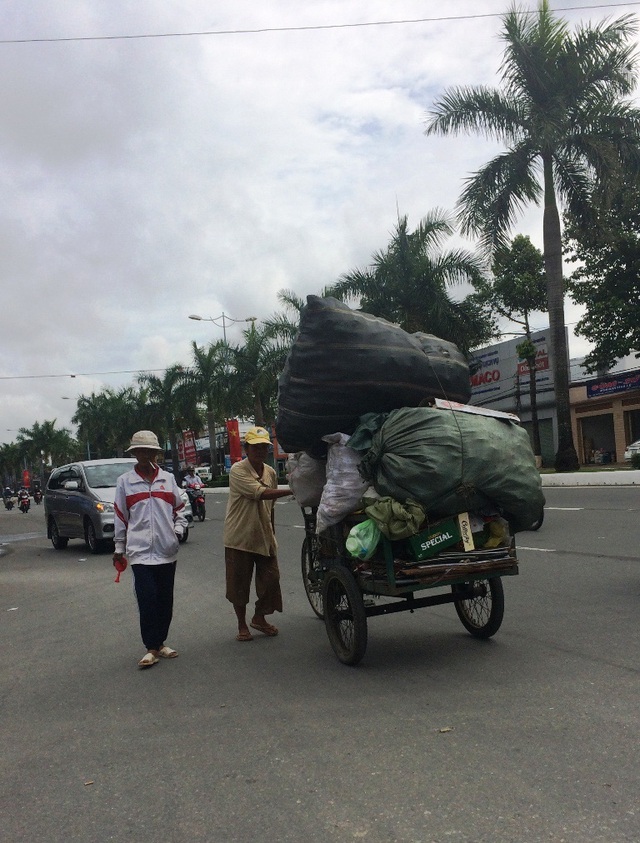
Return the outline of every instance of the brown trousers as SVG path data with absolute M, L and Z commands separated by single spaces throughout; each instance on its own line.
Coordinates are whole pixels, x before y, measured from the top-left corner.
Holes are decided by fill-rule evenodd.
M 235 606 L 246 606 L 250 599 L 250 590 L 253 574 L 255 567 L 255 585 L 257 597 L 255 605 L 255 615 L 267 615 L 277 611 L 282 612 L 282 599 L 278 564 L 276 556 L 266 556 L 232 548 L 225 547 L 226 583 L 226 598 Z

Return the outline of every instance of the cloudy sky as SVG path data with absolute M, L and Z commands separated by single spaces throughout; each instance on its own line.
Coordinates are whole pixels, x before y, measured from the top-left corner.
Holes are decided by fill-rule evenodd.
M 77 395 L 130 384 L 139 370 L 161 370 L 174 363 L 189 364 L 192 339 L 201 344 L 222 338 L 221 326 L 188 320 L 188 315 L 266 318 L 278 310 L 277 291 L 287 287 L 302 296 L 318 291 L 386 245 L 399 213 L 414 226 L 430 209 L 453 209 L 463 181 L 497 150 L 477 137 L 425 138 L 423 121 L 434 98 L 452 84 L 498 83 L 500 17 L 508 0 L 239 0 L 4 0 L 0 13 L 0 242 L 2 274 L 1 441 L 13 441 L 19 428 L 55 418 L 59 426 L 69 425 Z M 558 0 L 552 4 L 568 21 L 597 20 L 640 10 L 638 3 L 591 5 L 587 0 Z M 525 232 L 541 248 L 541 212 L 532 210 L 512 233 Z M 239 342 L 241 325 L 227 328 L 228 340 Z M 585 344 L 572 339 L 571 356 L 586 352 Z M 567 308 L 567 322 L 577 319 L 575 309 Z

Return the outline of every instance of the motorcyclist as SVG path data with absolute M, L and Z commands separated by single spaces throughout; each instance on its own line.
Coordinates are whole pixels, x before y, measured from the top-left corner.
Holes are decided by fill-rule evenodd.
M 195 472 L 195 467 L 192 465 L 188 465 L 186 473 L 183 479 L 183 483 L 182 484 L 184 488 L 188 489 L 198 488 L 202 486 L 202 482 Z
M 203 485 L 202 481 L 195 472 L 195 469 L 193 465 L 187 465 L 187 472 L 183 479 L 182 484 L 183 488 L 185 488 L 192 506 L 194 516 L 198 515 L 198 506 L 196 503 L 196 499 L 201 492 Z
M 6 486 L 3 491 L 3 498 L 5 499 L 14 497 L 14 493 L 12 489 L 8 486 Z
M 25 487 L 21 487 L 17 495 L 18 501 L 25 499 L 29 499 L 30 498 L 30 494 L 27 488 Z

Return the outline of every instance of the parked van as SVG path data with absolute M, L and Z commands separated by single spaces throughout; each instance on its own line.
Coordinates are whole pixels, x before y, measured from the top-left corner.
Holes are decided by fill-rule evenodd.
M 212 475 L 211 471 L 210 466 L 198 466 L 194 469 L 196 475 L 205 483 L 212 480 Z

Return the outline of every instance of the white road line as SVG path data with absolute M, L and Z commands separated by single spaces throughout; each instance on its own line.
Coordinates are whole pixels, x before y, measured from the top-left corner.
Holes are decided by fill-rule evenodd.
M 559 507 L 545 506 L 545 511 L 553 510 L 556 511 L 582 511 L 585 507 Z
M 530 547 L 519 545 L 516 546 L 517 551 L 522 550 L 533 551 L 537 551 L 545 553 L 548 552 L 556 552 L 555 549 L 535 547 Z

